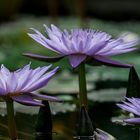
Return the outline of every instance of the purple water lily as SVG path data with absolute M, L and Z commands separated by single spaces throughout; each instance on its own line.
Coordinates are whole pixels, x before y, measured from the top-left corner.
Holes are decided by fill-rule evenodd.
M 51 66 L 39 67 L 33 70 L 34 69 L 30 69 L 30 64 L 29 64 L 24 67 L 23 68 L 13 72 L 11 72 L 3 65 L 1 65 L 0 72 L 0 97 L 1 97 L 7 101 L 7 100 L 11 99 L 22 104 L 36 106 L 44 105 L 40 102 L 40 100 L 44 100 L 60 102 L 59 101 L 57 98 L 45 95 L 38 94 L 32 93 L 34 91 L 45 86 L 55 73 L 57 72 L 58 68 L 59 67 L 57 67 L 50 71 L 46 73 Z
M 83 61 L 87 63 L 88 64 L 96 65 L 98 62 L 98 65 L 106 65 L 118 67 L 130 67 L 132 66 L 128 64 L 124 64 L 120 62 L 112 60 L 110 60 L 110 56 L 116 55 L 129 52 L 134 50 L 137 49 L 132 46 L 134 46 L 138 43 L 137 39 L 129 41 L 125 41 L 125 36 L 120 36 L 120 37 L 116 39 L 112 39 L 112 36 L 104 32 L 94 30 L 90 29 L 73 29 L 69 31 L 65 29 L 66 30 L 62 31 L 60 29 L 53 25 L 52 24 L 50 29 L 45 25 L 44 25 L 46 30 L 45 30 L 48 36 L 48 38 L 47 38 L 37 30 L 35 29 L 31 29 L 36 33 L 30 34 L 32 33 L 27 34 L 36 41 L 48 49 L 53 51 L 59 54 L 59 56 L 55 57 L 41 56 L 36 54 L 26 53 L 24 55 L 32 58 L 48 62 L 55 62 L 65 57 L 66 55 L 69 59 L 70 63 L 73 68 L 75 68 L 80 65 Z
M 120 103 L 116 105 L 121 108 L 122 108 L 122 109 L 127 111 L 136 115 L 138 117 L 127 119 L 125 119 L 124 122 L 130 124 L 140 124 L 140 99 L 138 98 L 126 98 L 127 101 L 121 101 L 124 103 Z
M 100 140 L 116 140 L 113 136 L 106 132 L 98 128 L 97 128 L 95 132 L 94 130 L 94 133 L 95 139 Z

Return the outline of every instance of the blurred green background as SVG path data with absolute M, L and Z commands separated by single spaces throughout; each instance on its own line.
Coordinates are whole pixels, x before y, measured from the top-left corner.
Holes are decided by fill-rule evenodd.
M 6 65 L 9 69 L 14 70 L 21 67 L 27 63 L 32 62 L 32 67 L 34 68 L 40 66 L 49 65 L 49 64 L 33 60 L 22 56 L 22 53 L 29 52 L 45 55 L 52 55 L 54 54 L 28 37 L 27 33 L 31 32 L 30 28 L 33 27 L 41 31 L 44 33 L 43 23 L 48 25 L 53 24 L 58 26 L 62 29 L 67 29 L 83 27 L 105 31 L 111 34 L 115 37 L 125 33 L 129 33 L 129 39 L 138 38 L 140 37 L 140 8 L 139 10 L 140 1 L 138 0 L 85 0 L 8 0 L 1 0 L 0 3 L 0 64 Z M 89 114 L 92 120 L 94 127 L 98 127 L 108 132 L 121 140 L 137 140 L 135 133 L 131 128 L 118 125 L 111 122 L 112 118 L 120 115 L 120 110 L 116 107 L 115 103 L 121 100 L 125 96 L 129 71 L 128 69 L 121 69 L 102 66 L 103 67 L 93 67 L 87 66 L 87 80 L 89 104 Z M 66 59 L 54 64 L 54 67 L 60 65 L 60 71 L 50 82 L 47 87 L 39 91 L 45 93 L 52 95 L 57 96 L 66 102 L 63 104 L 51 104 L 54 124 L 54 132 L 58 132 L 56 136 L 54 133 L 54 140 L 72 140 L 75 133 L 77 122 L 77 118 L 78 114 L 76 110 L 78 87 L 76 72 L 70 67 L 67 59 Z M 30 140 L 34 139 L 34 124 L 38 110 L 38 108 L 30 108 L 15 104 L 16 112 L 16 122 L 17 120 L 20 135 L 23 140 Z M 138 50 L 130 53 L 112 57 L 113 59 L 118 60 L 135 65 L 138 74 L 140 75 L 140 53 L 139 49 L 140 45 L 137 45 Z M 1 114 L 0 119 L 0 140 L 7 140 L 7 131 L 5 107 L 3 101 L 0 105 L 0 110 Z M 23 122 L 21 126 L 21 118 Z

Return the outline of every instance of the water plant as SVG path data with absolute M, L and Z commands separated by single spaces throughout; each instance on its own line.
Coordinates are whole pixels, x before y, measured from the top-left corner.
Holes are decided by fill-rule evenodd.
M 39 67 L 35 69 L 34 70 L 30 68 L 30 64 L 29 64 L 25 66 L 24 67 L 13 72 L 11 72 L 3 65 L 1 65 L 0 72 L 0 98 L 1 98 L 6 102 L 7 108 L 7 117 L 8 121 L 9 135 L 11 139 L 12 140 L 17 140 L 18 138 L 15 121 L 14 116 L 14 107 L 13 102 L 15 101 L 21 104 L 31 106 L 43 106 L 43 104 L 41 102 L 41 100 L 47 100 L 56 102 L 60 102 L 60 100 L 54 97 L 49 96 L 40 94 L 37 94 L 33 92 L 42 87 L 46 86 L 48 82 L 58 70 L 58 67 L 48 72 L 47 73 L 48 69 L 52 66 Z
M 86 85 L 86 64 L 92 66 L 92 67 L 105 65 L 120 68 L 130 68 L 129 84 L 126 97 L 136 97 L 137 92 L 137 88 L 134 93 L 130 92 L 136 87 L 132 82 L 134 77 L 137 78 L 137 85 L 139 81 L 133 66 L 130 64 L 123 63 L 109 58 L 112 56 L 130 52 L 136 50 L 135 45 L 137 45 L 138 41 L 137 39 L 129 40 L 125 39 L 127 35 L 122 35 L 115 39 L 108 33 L 92 29 L 81 29 L 61 30 L 57 27 L 52 24 L 50 29 L 47 25 L 44 25 L 48 37 L 45 37 L 42 33 L 37 30 L 32 28 L 35 33 L 29 33 L 27 34 L 37 42 L 53 52 L 57 53 L 57 55 L 53 57 L 48 56 L 44 56 L 37 54 L 27 53 L 23 55 L 37 60 L 53 63 L 59 61 L 65 57 L 69 59 L 70 64 L 73 69 L 77 71 L 79 80 L 79 86 L 78 101 L 80 110 L 80 114 L 79 118 L 77 136 L 73 137 L 76 139 L 85 140 L 95 139 L 96 140 L 108 140 L 114 139 L 111 135 L 99 129 L 95 129 L 90 119 L 88 112 L 87 83 Z M 36 140 L 41 138 L 46 139 L 46 137 L 50 140 L 52 140 L 52 130 L 51 113 L 48 101 L 61 102 L 60 100 L 55 97 L 39 94 L 34 93 L 34 91 L 47 85 L 48 81 L 53 77 L 58 70 L 58 66 L 49 72 L 46 71 L 52 66 L 39 67 L 34 70 L 30 68 L 30 63 L 24 67 L 13 72 L 11 72 L 3 65 L 1 65 L 0 74 L 0 97 L 6 102 L 7 106 L 7 112 L 9 128 L 9 133 L 11 140 L 16 140 L 18 139 L 14 117 L 14 110 L 13 101 L 26 105 L 31 106 L 41 106 L 40 109 L 36 126 L 37 136 Z M 118 104 L 119 107 L 135 114 L 139 116 L 139 98 L 126 98 L 127 101 L 123 101 L 123 104 Z M 139 118 L 134 118 L 127 120 L 123 120 L 127 123 L 131 123 L 139 124 Z M 48 125 L 46 125 L 46 113 L 48 116 Z
M 68 30 L 64 29 L 63 31 L 61 30 L 57 27 L 53 25 L 52 24 L 50 29 L 48 26 L 44 25 L 48 38 L 47 38 L 41 33 L 37 30 L 32 28 L 32 30 L 36 33 L 28 33 L 29 36 L 42 45 L 48 49 L 52 51 L 57 53 L 59 55 L 52 57 L 47 56 L 43 56 L 36 54 L 28 53 L 24 53 L 25 56 L 42 61 L 54 63 L 64 58 L 64 57 L 68 57 L 70 64 L 74 69 L 78 69 L 79 85 L 79 102 L 80 106 L 87 116 L 86 119 L 81 115 L 79 123 L 80 129 L 83 133 L 77 133 L 78 136 L 74 138 L 84 140 L 88 140 L 92 138 L 93 140 L 93 133 L 90 131 L 94 131 L 87 112 L 86 109 L 88 109 L 87 89 L 86 84 L 86 75 L 85 64 L 87 64 L 93 66 L 99 66 L 104 65 L 116 67 L 126 68 L 130 68 L 133 66 L 131 65 L 120 62 L 110 59 L 110 56 L 117 55 L 130 52 L 136 50 L 133 46 L 137 45 L 138 41 L 137 39 L 129 40 L 131 41 L 125 40 L 125 39 L 127 35 L 125 35 L 121 36 L 116 39 L 113 39 L 111 35 L 105 32 L 100 31 L 91 29 L 74 29 Z M 86 129 L 87 127 L 87 123 L 90 129 L 89 134 L 86 133 L 88 129 Z M 83 107 L 84 105 L 85 109 L 84 111 Z M 103 137 L 99 137 L 100 140 Z

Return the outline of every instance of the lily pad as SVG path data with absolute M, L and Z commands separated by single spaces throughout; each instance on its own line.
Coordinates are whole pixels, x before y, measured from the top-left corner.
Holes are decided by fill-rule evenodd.
M 103 102 L 117 102 L 121 100 L 125 95 L 126 93 L 126 89 L 125 88 L 121 88 L 119 89 L 103 89 L 105 90 L 92 91 L 92 92 L 88 94 L 88 99 L 92 101 Z
M 65 113 L 69 111 L 74 111 L 76 109 L 76 105 L 75 104 L 65 103 L 50 103 L 50 106 L 52 114 L 56 114 L 60 112 Z M 25 106 L 15 102 L 14 105 L 15 113 L 18 112 L 22 113 L 27 114 L 33 115 L 38 114 L 39 108 L 40 107 Z M 5 116 L 7 114 L 6 110 L 6 106 L 5 102 L 0 102 L 0 114 L 1 116 Z
M 75 93 L 77 94 L 79 90 L 78 79 L 78 75 L 73 74 L 71 73 L 67 70 L 64 71 L 58 75 L 56 76 L 55 77 L 55 78 L 50 81 L 46 87 L 41 89 L 40 91 L 50 93 L 56 93 L 54 94 L 63 93 Z M 91 81 L 87 79 L 87 89 L 90 90 L 94 88 L 94 84 L 90 82 Z

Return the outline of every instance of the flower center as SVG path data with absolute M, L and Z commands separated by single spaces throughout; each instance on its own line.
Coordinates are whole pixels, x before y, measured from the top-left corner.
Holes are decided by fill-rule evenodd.
M 8 101 L 13 99 L 10 99 L 15 96 L 19 96 L 23 94 L 24 93 L 16 92 L 14 93 L 9 93 L 5 95 L 3 95 L 2 94 L 1 99 Z
M 14 96 L 19 96 L 23 94 L 20 92 L 16 92 L 14 93 L 9 93 L 5 96 L 13 97 Z

